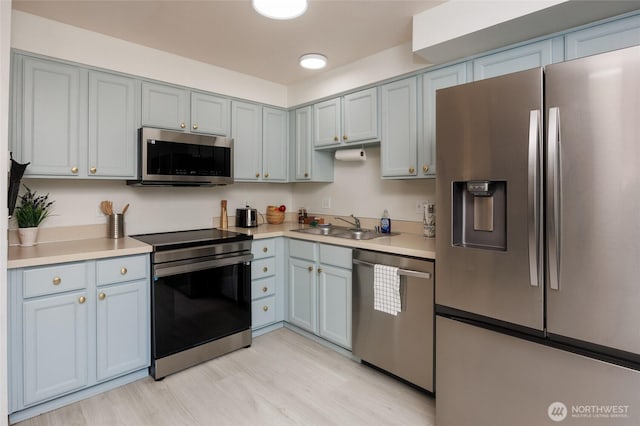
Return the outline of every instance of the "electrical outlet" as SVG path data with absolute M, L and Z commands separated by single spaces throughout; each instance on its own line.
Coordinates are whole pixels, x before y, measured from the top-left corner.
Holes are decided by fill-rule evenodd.
M 322 199 L 322 208 L 325 209 L 330 209 L 331 207 L 331 199 L 330 197 L 326 197 Z

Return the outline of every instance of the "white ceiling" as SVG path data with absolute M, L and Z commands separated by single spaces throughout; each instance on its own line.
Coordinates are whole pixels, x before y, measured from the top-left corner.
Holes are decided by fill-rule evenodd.
M 291 84 L 395 46 L 411 41 L 412 33 L 412 16 L 444 2 L 432 0 L 359 0 L 353 1 L 331 0 L 310 0 L 308 10 L 302 17 L 287 21 L 272 20 L 261 16 L 252 9 L 251 0 L 143 0 L 139 1 L 117 0 L 13 0 L 12 7 L 25 12 L 197 60 L 286 85 Z M 319 71 L 303 70 L 296 61 L 303 53 L 324 53 L 330 61 L 326 69 Z

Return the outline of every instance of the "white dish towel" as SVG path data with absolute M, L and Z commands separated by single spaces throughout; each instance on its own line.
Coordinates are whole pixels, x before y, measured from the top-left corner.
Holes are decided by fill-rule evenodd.
M 385 265 L 375 264 L 374 267 L 374 309 L 380 311 L 396 316 L 401 310 L 400 287 L 400 277 L 398 273 L 399 268 Z

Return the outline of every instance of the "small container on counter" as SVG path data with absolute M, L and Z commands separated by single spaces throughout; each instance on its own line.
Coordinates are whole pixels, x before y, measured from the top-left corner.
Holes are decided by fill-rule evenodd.
M 435 236 L 436 223 L 435 212 L 435 203 L 425 203 L 423 207 L 424 207 L 423 216 L 423 232 L 425 237 L 434 238 Z
M 381 233 L 390 233 L 391 231 L 391 220 L 389 216 L 389 213 L 387 209 L 385 209 L 382 217 L 380 221 L 380 229 Z

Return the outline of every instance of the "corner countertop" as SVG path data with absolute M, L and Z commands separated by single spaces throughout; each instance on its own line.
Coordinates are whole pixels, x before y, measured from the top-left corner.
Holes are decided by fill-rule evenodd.
M 148 253 L 152 252 L 152 246 L 129 237 L 116 239 L 100 238 L 83 239 L 68 241 L 39 243 L 33 247 L 8 246 L 8 259 L 7 268 L 10 269 L 60 263 L 130 255 Z
M 421 235 L 408 233 L 401 233 L 398 235 L 381 237 L 369 240 L 355 240 L 296 232 L 291 230 L 307 227 L 309 226 L 289 222 L 277 225 L 269 224 L 263 224 L 253 228 L 249 228 L 229 227 L 230 230 L 247 234 L 253 236 L 256 240 L 265 238 L 282 237 L 286 237 L 354 248 L 358 248 L 427 259 L 436 259 L 435 246 L 435 239 L 431 238 L 427 238 Z

